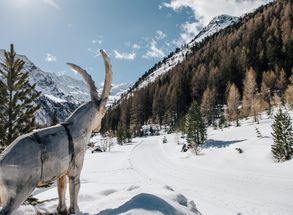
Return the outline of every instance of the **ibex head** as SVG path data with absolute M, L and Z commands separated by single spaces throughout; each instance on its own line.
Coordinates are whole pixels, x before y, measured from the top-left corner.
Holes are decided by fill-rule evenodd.
M 98 96 L 98 94 L 97 89 L 93 80 L 89 74 L 83 69 L 80 67 L 76 65 L 71 63 L 67 63 L 68 66 L 73 70 L 79 73 L 83 78 L 88 86 L 90 91 L 91 99 L 94 102 L 98 105 L 98 111 L 96 112 L 96 116 L 94 122 L 91 129 L 96 131 L 100 130 L 101 125 L 101 121 L 106 112 L 106 108 L 105 108 L 111 88 L 112 76 L 112 66 L 109 59 L 108 55 L 106 54 L 104 50 L 100 50 L 101 56 L 102 56 L 104 61 L 106 74 L 104 83 L 103 90 L 101 97 Z

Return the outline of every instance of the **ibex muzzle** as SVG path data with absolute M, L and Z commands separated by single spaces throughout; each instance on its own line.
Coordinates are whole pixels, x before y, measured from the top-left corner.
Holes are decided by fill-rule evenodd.
M 58 213 L 67 214 L 67 208 L 65 202 L 66 181 L 68 177 L 69 182 L 70 202 L 69 213 L 75 213 L 79 211 L 77 202 L 77 198 L 80 186 L 80 176 L 87 144 L 88 144 L 92 131 L 100 128 L 102 119 L 105 113 L 105 106 L 111 89 L 112 71 L 110 60 L 105 52 L 101 49 L 101 54 L 104 60 L 106 73 L 103 92 L 99 98 L 94 82 L 89 74 L 77 65 L 69 64 L 70 68 L 79 73 L 83 78 L 90 89 L 91 101 L 80 106 L 65 122 L 52 127 L 34 131 L 21 136 L 8 146 L 0 156 L 0 203 L 3 208 L 0 212 L 0 215 L 9 215 L 29 196 L 36 186 L 57 179 L 59 202 L 57 209 Z

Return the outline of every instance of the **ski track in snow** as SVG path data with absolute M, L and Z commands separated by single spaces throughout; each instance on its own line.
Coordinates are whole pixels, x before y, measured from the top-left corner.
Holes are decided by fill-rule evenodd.
M 204 214 L 212 214 L 208 211 L 221 211 L 221 214 L 288 214 L 292 214 L 293 208 L 293 204 L 290 200 L 293 192 L 292 187 L 292 178 L 282 178 L 277 176 L 267 175 L 257 175 L 244 171 L 238 171 L 232 172 L 219 169 L 207 168 L 202 167 L 190 162 L 177 162 L 171 159 L 162 149 L 162 144 L 158 144 L 157 138 L 149 138 L 144 140 L 141 144 L 134 148 L 130 156 L 133 168 L 144 178 L 149 179 L 150 183 L 154 183 L 167 184 L 176 190 L 184 194 L 195 201 L 199 205 L 206 205 L 198 209 Z M 205 208 L 209 208 L 205 213 Z

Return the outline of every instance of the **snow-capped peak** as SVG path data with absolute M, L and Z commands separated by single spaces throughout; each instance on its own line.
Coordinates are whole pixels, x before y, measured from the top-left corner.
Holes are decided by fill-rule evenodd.
M 195 44 L 200 42 L 207 37 L 212 35 L 217 32 L 237 22 L 240 18 L 228 15 L 221 15 L 212 19 L 210 23 L 200 31 L 198 35 L 190 42 L 187 44 L 181 49 L 166 59 L 165 58 L 164 63 L 163 63 L 158 67 L 150 74 L 140 83 L 138 84 L 138 88 L 142 88 L 153 82 L 160 76 L 169 71 L 178 64 L 182 62 L 187 54 L 190 53 L 191 49 Z
M 220 15 L 213 18 L 206 27 L 203 28 L 200 32 L 188 45 L 189 47 L 193 46 L 196 42 L 200 42 L 205 38 L 212 35 L 217 32 L 235 23 L 239 20 L 239 17 L 236 17 L 224 14 L 225 15 Z

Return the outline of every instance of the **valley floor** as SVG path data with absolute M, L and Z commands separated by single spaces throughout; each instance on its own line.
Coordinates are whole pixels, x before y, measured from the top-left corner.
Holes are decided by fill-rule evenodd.
M 238 214 L 247 215 L 266 215 L 270 214 L 283 215 L 293 215 L 293 161 L 278 163 L 273 161 L 270 149 L 272 143 L 271 128 L 272 119 L 264 119 L 258 124 L 252 124 L 251 120 L 243 121 L 241 127 L 231 127 L 220 130 L 208 129 L 208 141 L 201 151 L 200 156 L 194 156 L 191 152 L 180 153 L 182 145 L 177 144 L 178 135 L 174 134 L 167 135 L 168 142 L 163 145 L 162 140 L 163 136 L 156 136 L 145 138 L 135 138 L 131 144 L 122 146 L 114 146 L 110 152 L 104 153 L 93 153 L 87 152 L 82 175 L 81 188 L 79 196 L 79 205 L 84 214 L 114 215 L 119 214 L 173 214 L 234 215 Z M 14 214 L 35 214 L 36 209 L 43 212 L 54 212 L 58 202 L 56 186 L 48 189 L 35 191 L 33 196 L 45 202 L 35 207 L 29 206 L 23 206 Z M 258 139 L 255 130 L 256 126 L 264 136 Z M 242 149 L 244 153 L 240 154 L 234 149 L 238 147 Z

